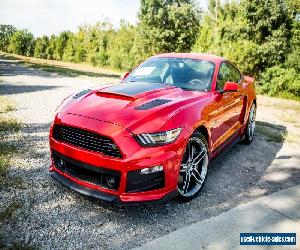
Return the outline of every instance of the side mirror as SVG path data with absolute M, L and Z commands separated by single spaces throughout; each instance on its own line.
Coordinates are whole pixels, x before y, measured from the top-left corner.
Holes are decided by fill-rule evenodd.
M 239 85 L 237 83 L 228 81 L 228 82 L 225 83 L 224 88 L 224 92 L 236 92 L 238 89 Z
M 129 74 L 129 72 L 125 72 L 121 75 L 120 80 L 123 82 Z

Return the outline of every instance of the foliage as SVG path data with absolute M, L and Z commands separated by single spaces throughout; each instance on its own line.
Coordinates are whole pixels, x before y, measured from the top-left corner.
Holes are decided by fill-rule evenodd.
M 253 0 L 249 1 L 243 0 L 240 4 L 236 2 L 227 3 L 223 5 L 219 3 L 216 15 L 210 13 L 205 16 L 194 48 L 195 51 L 208 52 L 212 52 L 225 57 L 235 62 L 240 66 L 242 70 L 254 75 L 258 76 L 261 71 L 267 68 L 284 62 L 288 53 L 290 48 L 289 43 L 291 32 L 292 17 L 291 12 L 285 1 L 279 0 Z
M 126 21 L 122 20 L 120 24 L 120 29 L 116 32 L 112 38 L 112 39 L 108 46 L 108 64 L 112 67 L 118 69 L 124 69 L 128 70 L 135 66 L 135 60 L 133 48 L 135 40 L 136 31 L 135 27 L 127 23 Z
M 7 25 L 1 24 L 0 27 L 0 50 L 3 51 L 7 51 L 8 49 L 9 44 L 11 36 L 16 32 L 16 28 L 11 25 Z
M 46 53 L 45 51 L 47 58 L 48 59 L 55 59 L 54 56 L 54 52 L 56 49 L 56 39 L 55 35 L 51 35 L 50 39 L 49 40 L 48 47 L 46 49 Z
M 260 83 L 259 92 L 267 94 L 295 98 L 299 95 L 299 77 L 298 77 L 300 66 L 300 23 L 295 20 L 295 15 L 300 12 L 299 7 L 293 0 L 243 0 L 239 2 L 233 2 L 223 4 L 219 1 L 209 0 L 209 7 L 202 20 L 198 37 L 193 48 L 194 51 L 212 53 L 220 55 L 236 63 L 243 72 L 257 77 Z
M 10 41 L 8 48 L 8 51 L 12 53 L 19 54 L 19 55 L 32 56 L 34 51 L 34 39 L 33 34 L 28 31 L 29 30 L 18 30 L 11 36 Z
M 294 68 L 297 72 L 298 75 L 300 72 L 300 22 L 295 21 L 293 24 L 292 34 L 291 43 L 291 52 L 288 56 L 286 63 L 286 67 L 290 68 Z M 299 9 L 299 14 L 300 12 L 300 7 Z
M 287 1 L 279 0 L 254 0 L 248 1 L 244 0 L 242 4 L 243 16 L 246 21 L 246 30 L 248 39 L 259 45 L 258 52 L 260 54 L 261 60 L 259 67 L 261 70 L 271 66 L 277 65 L 284 62 L 289 51 L 289 40 L 291 36 L 292 15 L 291 11 L 288 7 Z
M 263 93 L 266 93 L 272 96 L 278 96 L 292 98 L 296 99 L 300 97 L 300 77 L 294 68 L 283 68 L 279 66 L 275 66 L 268 69 L 262 73 L 261 78 L 261 85 L 259 90 Z
M 139 15 L 140 22 L 138 28 L 138 32 L 139 38 L 136 43 L 138 51 L 145 57 L 158 53 L 167 52 L 189 52 L 195 41 L 198 32 L 200 20 L 200 11 L 196 6 L 194 2 L 190 0 L 166 0 L 162 1 L 158 0 L 141 0 L 141 5 Z
M 53 57 L 53 59 L 60 60 L 62 60 L 63 59 L 64 51 L 68 43 L 68 41 L 71 35 L 72 35 L 71 32 L 67 31 L 62 31 L 58 36 L 55 41 L 55 47 Z
M 34 50 L 34 57 L 45 59 L 47 59 L 47 49 L 49 46 L 49 38 L 46 36 L 42 36 L 44 37 L 38 38 L 36 40 Z

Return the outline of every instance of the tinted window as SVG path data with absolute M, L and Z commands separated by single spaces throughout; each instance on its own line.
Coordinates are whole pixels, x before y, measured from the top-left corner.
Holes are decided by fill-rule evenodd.
M 125 82 L 139 82 L 158 83 L 163 84 L 172 85 L 188 90 L 192 90 L 207 91 L 211 89 L 211 85 L 213 73 L 215 68 L 214 63 L 207 61 L 183 58 L 153 58 L 146 61 L 139 66 L 126 78 Z
M 220 68 L 217 80 L 217 89 L 219 90 L 223 89 L 226 82 L 229 81 L 239 83 L 240 81 L 241 76 L 240 73 L 237 68 L 236 69 L 233 65 L 226 63 L 222 63 Z
M 240 83 L 241 75 L 238 69 L 232 65 L 230 64 L 228 64 L 228 65 L 230 69 L 230 81 L 237 82 L 235 83 Z

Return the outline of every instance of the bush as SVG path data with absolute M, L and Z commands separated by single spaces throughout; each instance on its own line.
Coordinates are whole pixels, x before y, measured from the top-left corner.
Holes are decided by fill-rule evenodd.
M 289 98 L 296 99 L 300 99 L 300 77 L 294 68 L 288 68 L 290 69 L 283 68 L 279 66 L 276 66 L 269 68 L 261 74 L 259 88 L 259 92 L 263 94 L 267 94 L 271 96 L 276 96 Z

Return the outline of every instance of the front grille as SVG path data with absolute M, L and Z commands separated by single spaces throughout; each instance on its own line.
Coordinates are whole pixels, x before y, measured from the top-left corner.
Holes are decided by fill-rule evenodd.
M 86 182 L 102 187 L 109 189 L 116 190 L 119 188 L 121 173 L 118 171 L 103 168 L 94 166 L 88 164 L 68 157 L 57 152 L 52 149 L 52 158 L 54 162 L 55 167 L 64 173 L 77 179 Z
M 122 154 L 121 154 L 120 150 L 113 140 L 108 137 L 95 133 L 85 130 L 73 127 L 61 125 L 55 125 L 53 131 L 53 137 L 54 139 L 74 146 L 85 149 L 90 151 L 99 152 L 105 155 L 113 157 L 122 158 Z

